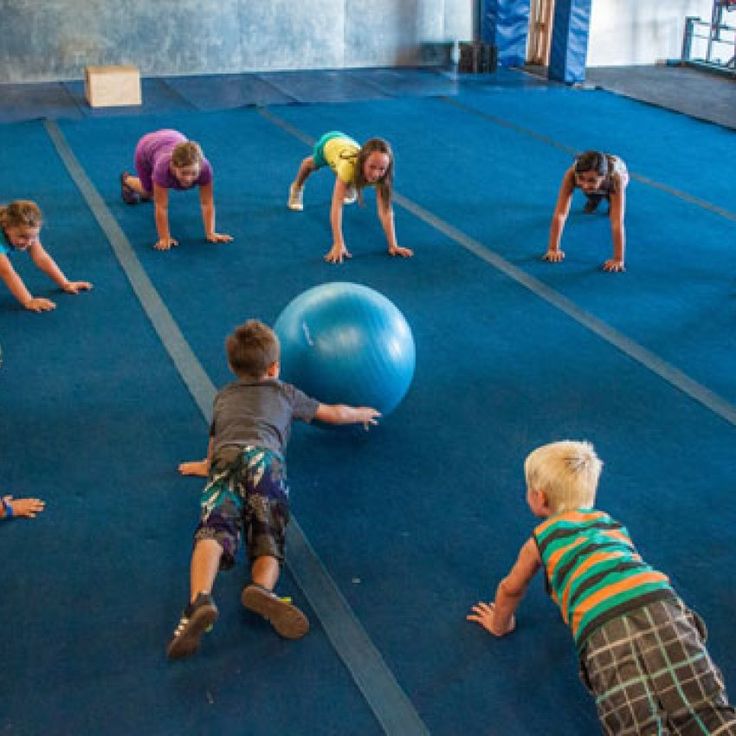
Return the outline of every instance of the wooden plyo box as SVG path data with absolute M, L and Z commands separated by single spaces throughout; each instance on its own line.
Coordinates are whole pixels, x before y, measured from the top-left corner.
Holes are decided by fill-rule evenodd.
M 142 104 L 140 73 L 137 67 L 130 65 L 121 65 L 117 66 L 89 66 L 85 68 L 85 96 L 91 107 L 103 107 L 137 105 Z

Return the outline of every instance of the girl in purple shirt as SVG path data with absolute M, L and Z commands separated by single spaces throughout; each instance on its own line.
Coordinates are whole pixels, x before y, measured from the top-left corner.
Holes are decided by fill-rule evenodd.
M 155 207 L 155 220 L 158 238 L 154 247 L 159 250 L 167 250 L 179 243 L 170 234 L 168 218 L 168 189 L 185 190 L 198 185 L 204 226 L 207 242 L 232 242 L 232 236 L 215 232 L 215 211 L 213 193 L 213 178 L 211 165 L 204 156 L 199 145 L 175 130 L 165 129 L 147 134 L 140 139 L 135 150 L 135 166 L 138 176 L 133 176 L 126 171 L 121 174 L 121 196 L 127 204 L 135 204 L 143 200 L 153 199 Z

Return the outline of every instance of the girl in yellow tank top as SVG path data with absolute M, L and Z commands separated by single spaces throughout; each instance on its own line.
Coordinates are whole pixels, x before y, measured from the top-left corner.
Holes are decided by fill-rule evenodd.
M 332 131 L 323 135 L 314 146 L 313 153 L 302 161 L 295 179 L 290 186 L 288 204 L 290 210 L 303 211 L 303 189 L 306 179 L 316 170 L 328 166 L 336 175 L 330 211 L 330 220 L 334 242 L 323 259 L 330 263 L 340 263 L 351 256 L 345 243 L 342 231 L 342 211 L 345 204 L 351 204 L 357 200 L 363 204 L 363 189 L 368 186 L 376 186 L 377 213 L 388 242 L 388 253 L 393 256 L 412 257 L 413 251 L 398 245 L 396 238 L 393 211 L 391 202 L 394 164 L 393 152 L 388 142 L 379 138 L 371 138 L 362 145 L 340 131 Z

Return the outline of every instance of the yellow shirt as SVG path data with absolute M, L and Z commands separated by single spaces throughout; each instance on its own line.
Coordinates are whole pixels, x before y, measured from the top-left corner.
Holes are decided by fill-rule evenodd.
M 339 179 L 348 185 L 354 183 L 356 162 L 360 147 L 358 143 L 351 139 L 346 137 L 336 137 L 327 141 L 324 146 L 323 155 L 329 166 Z

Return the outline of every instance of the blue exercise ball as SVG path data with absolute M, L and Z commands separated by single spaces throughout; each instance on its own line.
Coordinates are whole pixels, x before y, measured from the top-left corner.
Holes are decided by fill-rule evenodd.
M 412 332 L 401 311 L 388 299 L 377 291 L 362 285 L 346 282 L 330 282 L 312 288 L 293 299 L 282 312 L 275 324 L 275 331 L 281 343 L 281 377 L 323 403 L 343 403 L 358 406 L 373 406 L 385 416 L 397 406 L 407 392 L 414 374 L 416 352 Z

